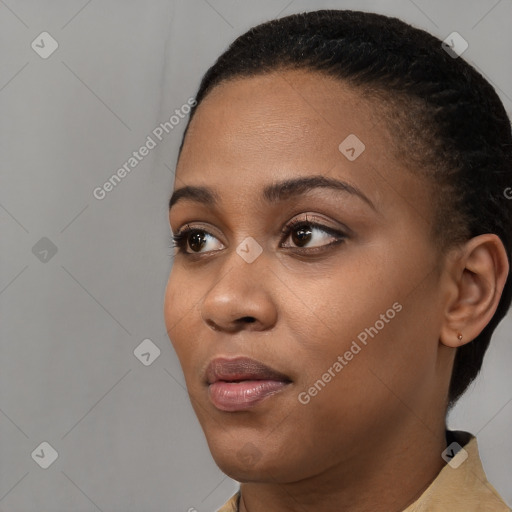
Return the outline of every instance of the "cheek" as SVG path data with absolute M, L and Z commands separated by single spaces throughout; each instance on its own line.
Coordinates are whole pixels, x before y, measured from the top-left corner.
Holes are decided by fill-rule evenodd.
M 412 266 L 396 260 L 396 255 L 383 256 L 386 252 L 380 251 L 379 261 L 348 261 L 320 279 L 297 281 L 294 286 L 301 290 L 301 301 L 287 296 L 286 304 L 291 305 L 285 309 L 286 322 L 294 332 L 296 360 L 308 361 L 300 377 L 300 391 L 306 391 L 315 384 L 318 392 L 314 399 L 318 402 L 332 401 L 359 406 L 357 402 L 367 396 L 381 396 L 390 394 L 388 387 L 401 393 L 412 385 L 414 389 L 435 368 L 436 346 L 436 321 L 429 308 L 435 294 L 435 282 L 424 279 L 424 273 L 419 265 Z
M 191 335 L 193 331 L 190 324 L 195 311 L 194 305 L 197 300 L 195 300 L 191 290 L 174 267 L 170 273 L 165 292 L 164 305 L 164 317 L 168 336 L 181 362 L 185 352 L 185 346 L 192 346 L 187 341 L 185 334 Z
M 349 349 L 352 341 L 360 334 L 364 339 L 366 328 L 370 328 L 378 321 L 378 332 L 384 332 L 397 314 L 392 307 L 400 296 L 398 284 L 384 267 L 359 261 L 353 265 L 347 261 L 332 266 L 322 275 L 317 274 L 307 278 L 301 275 L 295 282 L 287 280 L 288 287 L 280 295 L 280 302 L 284 308 L 282 312 L 290 329 L 295 331 L 298 348 L 311 353 L 312 357 L 320 362 L 324 358 L 342 354 Z M 389 309 L 385 324 L 380 318 L 381 313 L 385 315 Z
M 173 327 L 175 323 L 176 311 L 176 304 L 177 306 L 176 297 L 176 285 L 174 277 L 173 271 L 171 271 L 167 283 L 165 291 L 164 302 L 164 307 L 163 309 L 165 322 L 168 334 L 172 342 L 172 337 Z

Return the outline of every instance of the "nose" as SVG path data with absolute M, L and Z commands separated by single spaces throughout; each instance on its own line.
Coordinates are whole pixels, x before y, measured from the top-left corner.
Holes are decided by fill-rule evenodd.
M 235 253 L 231 263 L 205 295 L 199 307 L 202 318 L 206 325 L 215 331 L 234 332 L 245 329 L 259 331 L 271 329 L 277 321 L 277 310 L 275 300 L 275 292 L 272 288 L 272 272 L 265 266 L 262 255 L 253 263 L 247 263 Z

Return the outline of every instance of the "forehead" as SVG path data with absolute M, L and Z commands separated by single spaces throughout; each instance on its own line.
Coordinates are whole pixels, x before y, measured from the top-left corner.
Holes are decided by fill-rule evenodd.
M 275 72 L 248 78 L 240 78 L 222 83 L 214 88 L 200 105 L 190 125 L 180 161 L 200 158 L 205 155 L 214 155 L 218 158 L 236 159 L 237 163 L 271 159 L 299 161 L 309 156 L 314 148 L 315 158 L 330 161 L 339 157 L 338 145 L 351 133 L 357 133 L 371 144 L 378 134 L 372 130 L 370 142 L 370 128 L 375 121 L 368 103 L 355 91 L 335 79 L 316 73 L 295 70 Z M 196 147 L 190 148 L 189 142 L 201 144 L 201 152 Z
M 289 70 L 226 81 L 215 87 L 199 105 L 190 125 L 178 164 L 176 186 L 204 184 L 228 192 L 230 188 L 250 185 L 261 190 L 271 181 L 312 174 L 320 174 L 353 183 L 364 191 L 377 205 L 388 195 L 404 198 L 417 209 L 422 205 L 427 209 L 429 202 L 425 195 L 425 187 L 418 174 L 409 172 L 404 164 L 394 159 L 392 148 L 395 143 L 386 123 L 383 106 L 364 97 L 361 92 L 336 79 L 319 73 L 295 70 Z M 340 148 L 346 140 L 361 141 L 365 150 L 354 160 L 349 160 Z

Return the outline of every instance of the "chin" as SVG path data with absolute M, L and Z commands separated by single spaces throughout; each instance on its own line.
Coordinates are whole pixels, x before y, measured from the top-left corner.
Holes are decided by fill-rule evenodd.
M 293 481 L 297 478 L 301 478 L 300 471 L 300 462 L 283 458 L 282 456 L 276 456 L 274 452 L 268 452 L 264 454 L 250 441 L 240 443 L 240 448 L 234 443 L 227 447 L 223 446 L 210 447 L 211 453 L 215 462 L 222 472 L 234 480 L 241 483 L 253 482 L 264 483 L 285 483 L 289 481 Z
M 275 483 L 278 478 L 276 478 L 276 472 L 279 468 L 271 464 L 267 465 L 263 460 L 252 464 L 241 462 L 234 454 L 230 454 L 227 456 L 214 458 L 217 465 L 224 474 L 236 481 L 241 483 L 254 482 L 262 483 L 273 482 Z

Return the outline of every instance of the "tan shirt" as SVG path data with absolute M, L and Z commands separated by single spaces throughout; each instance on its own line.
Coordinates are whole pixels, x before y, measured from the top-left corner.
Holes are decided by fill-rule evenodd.
M 450 431 L 452 438 L 462 446 L 463 450 L 450 457 L 455 452 L 448 450 L 447 457 L 449 461 L 435 479 L 417 500 L 406 508 L 403 512 L 512 512 L 511 508 L 505 503 L 496 490 L 487 480 L 479 455 L 476 438 L 472 434 L 461 431 Z M 239 512 L 238 503 L 240 490 L 238 491 L 216 512 Z

